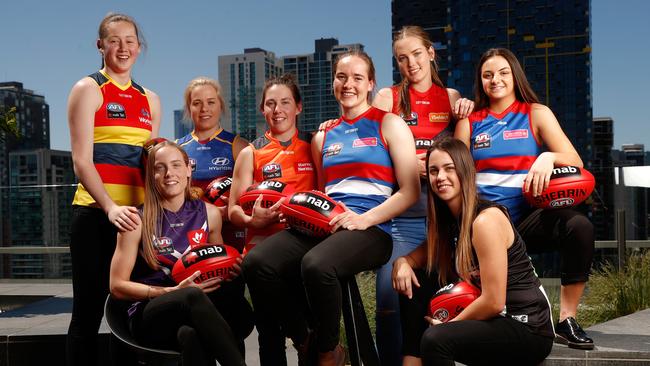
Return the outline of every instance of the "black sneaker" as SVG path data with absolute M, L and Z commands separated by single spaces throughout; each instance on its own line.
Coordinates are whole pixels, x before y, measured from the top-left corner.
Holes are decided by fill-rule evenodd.
M 567 345 L 568 347 L 577 349 L 590 350 L 594 348 L 593 340 L 587 336 L 574 317 L 568 317 L 563 321 L 558 323 L 555 328 L 556 337 L 554 342 Z

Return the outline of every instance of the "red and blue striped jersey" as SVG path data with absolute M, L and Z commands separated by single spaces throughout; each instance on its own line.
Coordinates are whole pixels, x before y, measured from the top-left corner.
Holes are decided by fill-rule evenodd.
M 530 168 L 542 150 L 535 138 L 531 122 L 531 104 L 516 101 L 501 113 L 495 113 L 485 109 L 474 112 L 469 116 L 470 128 L 470 149 L 476 165 L 478 191 L 482 198 L 499 203 L 507 208 L 513 222 L 517 223 L 530 207 L 526 202 L 522 193 L 523 182 Z

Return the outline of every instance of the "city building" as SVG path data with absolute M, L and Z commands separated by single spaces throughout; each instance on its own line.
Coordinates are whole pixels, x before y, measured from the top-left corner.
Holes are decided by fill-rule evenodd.
M 332 91 L 333 64 L 339 54 L 353 50 L 363 50 L 363 45 L 357 44 L 340 45 L 336 38 L 322 38 L 315 40 L 314 53 L 285 56 L 281 57 L 285 72 L 294 74 L 301 90 L 303 110 L 299 117 L 299 129 L 305 131 L 315 131 L 323 121 L 340 117 L 340 109 Z
M 17 138 L 0 131 L 0 246 L 9 246 L 11 241 L 10 236 L 9 193 L 9 152 L 26 149 L 49 148 L 49 107 L 44 97 L 31 90 L 24 88 L 21 82 L 11 81 L 13 82 L 0 82 L 0 111 L 4 113 L 13 107 L 16 107 L 16 123 L 21 137 Z M 1 258 L 0 263 L 0 270 L 7 267 L 6 258 Z
M 193 129 L 193 121 L 185 119 L 184 114 L 184 110 L 174 110 L 174 139 L 178 139 L 189 134 Z
M 441 77 L 447 86 L 457 89 L 465 97 L 473 98 L 473 90 L 476 64 L 483 52 L 492 47 L 504 47 L 513 51 L 521 63 L 529 80 L 541 101 L 552 109 L 564 130 L 578 151 L 589 170 L 592 160 L 592 110 L 590 4 L 589 0 L 566 1 L 560 0 L 475 1 L 417 0 L 392 0 L 392 28 L 394 33 L 405 25 L 420 25 L 428 31 L 436 49 Z M 399 72 L 394 67 L 394 82 L 400 81 Z
M 593 159 L 590 171 L 594 176 L 596 182 L 595 191 L 592 195 L 592 214 L 591 218 L 595 229 L 596 240 L 615 240 L 615 227 L 611 224 L 615 221 L 614 188 L 614 171 L 612 155 L 613 139 L 613 119 L 609 117 L 599 117 L 593 119 Z
M 76 187 L 71 152 L 40 148 L 42 149 L 20 150 L 9 153 L 9 199 L 10 237 L 12 246 L 38 246 L 53 247 L 68 246 L 70 237 L 70 227 L 72 215 L 71 204 Z M 58 278 L 71 276 L 70 254 L 15 254 L 11 256 L 9 278 Z M 89 237 L 89 244 L 93 240 Z
M 646 240 L 648 237 L 648 207 L 647 188 L 639 187 L 631 187 L 625 186 L 625 182 L 619 168 L 619 179 L 618 183 L 615 187 L 614 197 L 616 204 L 616 210 L 621 209 L 625 210 L 626 231 L 626 239 L 631 240 Z M 615 167 L 638 166 L 646 165 L 645 158 L 644 144 L 624 144 L 620 151 L 614 149 L 613 154 L 614 160 L 613 164 Z
M 274 53 L 260 48 L 248 48 L 241 54 L 218 56 L 219 81 L 223 90 L 223 95 L 226 105 L 226 110 L 221 122 L 222 127 L 251 141 L 265 132 L 266 126 L 265 120 L 259 110 L 259 105 L 264 84 L 268 78 L 279 76 L 282 72 L 281 60 L 277 59 Z

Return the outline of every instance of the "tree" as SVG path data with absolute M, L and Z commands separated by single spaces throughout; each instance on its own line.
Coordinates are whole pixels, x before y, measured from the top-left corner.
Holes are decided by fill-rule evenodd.
M 5 111 L 4 108 L 0 107 L 0 131 L 5 132 L 0 134 L 0 139 L 4 139 L 8 133 L 17 138 L 20 136 L 17 126 L 16 113 L 16 107 L 12 107 Z

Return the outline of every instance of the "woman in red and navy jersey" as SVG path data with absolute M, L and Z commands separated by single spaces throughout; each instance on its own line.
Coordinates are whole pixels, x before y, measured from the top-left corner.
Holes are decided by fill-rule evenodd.
M 95 73 L 78 81 L 71 90 L 68 102 L 68 114 L 74 170 L 80 182 L 74 197 L 70 249 L 72 258 L 74 299 L 71 323 L 68 331 L 67 350 L 68 363 L 74 365 L 96 364 L 97 333 L 103 313 L 103 304 L 108 292 L 108 278 L 110 262 L 115 246 L 117 232 L 132 231 L 141 224 L 135 206 L 142 203 L 144 195 L 141 167 L 142 145 L 150 138 L 158 135 L 161 110 L 158 95 L 131 80 L 131 71 L 144 45 L 137 25 L 131 17 L 121 14 L 109 14 L 101 21 L 97 46 L 102 57 L 102 69 Z
M 374 66 L 369 56 L 361 51 L 340 54 L 334 65 L 335 75 L 333 83 L 334 93 L 344 114 L 337 122 L 314 136 L 311 147 L 320 187 L 332 198 L 344 204 L 347 210 L 331 220 L 333 234 L 324 239 L 307 236 L 292 230 L 285 230 L 268 238 L 245 257 L 243 271 L 250 285 L 252 277 L 256 282 L 259 298 L 265 298 L 272 310 L 267 313 L 280 321 L 284 330 L 298 348 L 300 360 L 305 360 L 307 345 L 318 348 L 320 365 L 343 365 L 344 355 L 339 343 L 339 325 L 341 313 L 341 289 L 339 280 L 387 263 L 391 253 L 390 220 L 415 202 L 419 194 L 414 143 L 409 130 L 400 117 L 370 106 L 370 98 L 375 82 Z M 308 325 L 306 312 L 298 299 L 306 295 L 313 321 Z M 317 339 L 311 342 L 307 326 L 314 328 Z M 288 296 L 277 296 L 278 292 Z
M 415 141 L 421 187 L 421 194 L 419 200 L 402 214 L 391 221 L 391 234 L 393 238 L 393 252 L 390 260 L 377 271 L 376 290 L 377 311 L 376 316 L 376 326 L 377 347 L 383 365 L 399 365 L 401 356 L 401 338 L 398 296 L 392 287 L 391 274 L 393 261 L 415 249 L 425 240 L 426 222 L 426 171 L 424 163 L 425 154 L 433 139 L 443 135 L 450 135 L 457 120 L 464 118 L 472 111 L 474 102 L 461 97 L 458 91 L 444 86 L 439 76 L 433 45 L 428 35 L 420 26 L 405 26 L 393 36 L 393 52 L 403 80 L 398 84 L 388 88 L 381 89 L 373 101 L 373 106 L 402 117 L 411 130 Z
M 129 329 L 140 344 L 151 347 L 176 349 L 180 351 L 183 365 L 201 365 L 214 364 L 216 359 L 222 365 L 245 366 L 243 352 L 237 347 L 236 330 L 231 330 L 226 315 L 218 310 L 209 296 L 225 284 L 221 278 L 210 278 L 198 284 L 193 282 L 201 273 L 197 271 L 176 285 L 170 277 L 174 264 L 196 244 L 222 244 L 221 217 L 217 208 L 211 204 L 192 198 L 190 193 L 191 175 L 190 161 L 186 152 L 173 142 L 164 141 L 153 146 L 148 154 L 145 175 L 145 201 L 140 212 L 142 216 L 142 225 L 138 225 L 135 230 L 120 232 L 117 238 L 117 244 L 110 268 L 110 287 L 112 295 L 124 305 L 122 310 L 128 313 Z
M 594 248 L 594 229 L 588 218 L 571 208 L 548 210 L 534 210 L 524 201 L 522 188 L 537 197 L 548 187 L 553 167 L 570 165 L 582 167 L 583 162 L 550 109 L 539 103 L 517 59 L 509 50 L 497 48 L 486 51 L 481 58 L 476 71 L 476 111 L 457 125 L 455 135 L 469 147 L 476 164 L 479 194 L 484 198 L 506 206 L 511 217 L 531 253 L 549 250 L 559 250 L 561 255 L 561 272 L 560 317 L 556 330 L 556 341 L 567 344 L 572 348 L 593 349 L 593 342 L 585 333 L 575 320 L 578 305 L 590 272 Z

